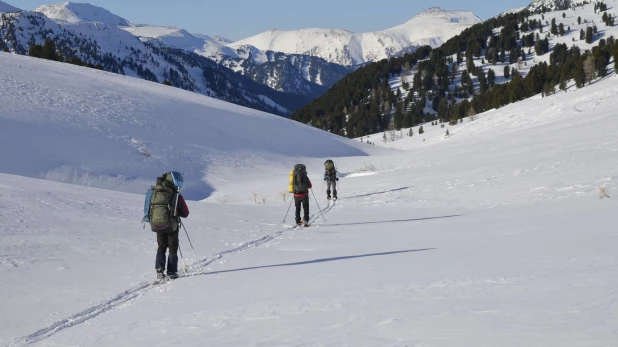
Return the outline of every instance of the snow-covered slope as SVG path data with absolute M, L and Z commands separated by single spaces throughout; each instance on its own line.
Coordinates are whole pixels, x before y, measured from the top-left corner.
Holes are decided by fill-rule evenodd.
M 142 43 L 132 44 L 137 38 L 144 43 L 149 43 L 158 47 L 163 51 L 169 52 L 178 49 L 190 54 L 194 53 L 207 58 L 219 65 L 240 73 L 253 81 L 282 93 L 294 94 L 287 99 L 300 101 L 294 102 L 292 107 L 277 100 L 278 107 L 286 113 L 303 105 L 313 98 L 317 97 L 346 75 L 351 69 L 335 64 L 329 63 L 322 59 L 314 58 L 307 64 L 297 64 L 296 61 L 303 61 L 306 56 L 261 51 L 253 47 L 240 47 L 236 49 L 227 46 L 231 41 L 221 36 L 214 37 L 198 34 L 192 34 L 183 29 L 173 27 L 142 24 L 134 24 L 125 19 L 111 13 L 106 9 L 90 5 L 65 2 L 57 4 L 38 7 L 35 11 L 43 14 L 65 29 L 70 29 L 80 26 L 89 26 L 91 31 L 80 31 L 85 38 L 119 47 L 107 52 L 113 55 L 119 54 L 124 50 L 130 50 L 132 54 L 144 51 Z M 199 88 L 202 77 L 193 76 L 191 81 L 181 85 L 172 81 L 173 85 L 208 94 L 205 88 Z M 189 75 L 195 72 L 194 58 L 190 58 L 181 63 L 180 70 L 186 70 L 185 74 Z M 117 29 L 125 30 L 136 37 L 121 41 L 122 33 L 118 34 Z M 161 82 L 169 77 L 154 73 Z M 252 106 L 253 102 L 245 100 L 240 104 Z M 231 78 L 229 86 L 240 87 Z M 148 64 L 143 64 L 148 71 L 154 69 Z M 30 37 L 32 33 L 26 33 L 21 35 Z M 261 107 L 259 109 L 270 111 L 274 110 Z M 82 51 L 92 51 L 90 48 Z M 174 58 L 176 64 L 180 61 Z M 236 97 L 237 100 L 246 98 Z M 35 27 L 34 23 L 29 28 Z
M 71 23 L 92 22 L 97 22 L 115 26 L 125 26 L 130 25 L 130 21 L 113 14 L 107 10 L 87 3 L 80 3 L 65 2 L 57 4 L 40 6 L 33 11 L 45 14 L 47 17 L 56 21 Z
M 331 62 L 343 65 L 356 65 L 379 60 L 399 54 L 403 51 L 410 51 L 417 47 L 424 45 L 430 45 L 436 47 L 465 29 L 482 21 L 470 11 L 446 11 L 440 8 L 431 8 L 422 12 L 403 24 L 383 31 L 364 33 L 354 33 L 344 30 L 316 29 L 304 29 L 293 31 L 272 30 L 249 38 L 235 42 L 230 46 L 235 47 L 246 45 L 251 45 L 263 50 L 281 51 L 286 53 L 307 54 L 319 57 Z
M 216 57 L 225 56 L 238 57 L 233 48 L 225 46 L 221 41 L 206 35 L 194 35 L 189 33 L 185 30 L 172 27 L 145 25 L 135 25 L 121 28 L 130 32 L 136 36 L 144 38 L 154 38 L 171 47 L 179 48 L 187 51 L 194 52 L 207 57 Z
M 278 91 L 308 96 L 312 98 L 320 96 L 330 87 L 346 75 L 351 69 L 328 62 L 320 58 L 296 54 L 287 54 L 271 51 L 263 51 L 248 45 L 231 48 L 225 38 L 219 39 L 205 35 L 193 35 L 184 30 L 173 27 L 167 27 L 143 25 L 120 27 L 145 41 L 154 40 L 167 46 L 195 53 L 208 58 L 230 69 Z
M 241 105 L 279 114 L 284 115 L 310 101 L 309 96 L 278 91 L 224 67 L 209 59 L 193 53 L 170 47 L 159 41 L 153 42 L 146 42 L 118 26 L 97 22 L 85 22 L 73 23 L 51 20 L 42 13 L 26 11 L 18 14 L 6 14 L 0 20 L 0 48 L 7 48 L 12 52 L 27 54 L 31 45 L 36 44 L 42 45 L 46 39 L 54 40 L 58 50 L 65 58 L 78 58 L 87 63 L 102 66 L 104 70 L 161 83 L 166 80 L 176 87 L 214 97 Z
M 2 1 L 0 1 L 0 12 L 17 12 L 21 11 L 20 9 L 10 5 Z
M 0 54 L 0 103 L 3 107 L 0 116 L 0 147 L 14 149 L 0 152 L 0 172 L 139 193 L 154 176 L 173 167 L 185 172 L 192 183 L 187 186 L 187 193 L 192 198 L 208 196 L 212 191 L 212 183 L 208 183 L 210 172 L 230 170 L 229 176 L 249 172 L 264 161 L 270 161 L 273 168 L 290 166 L 285 157 L 300 155 L 311 157 L 321 156 L 326 150 L 333 155 L 362 155 L 366 153 L 355 142 L 276 116 L 234 105 L 201 95 L 158 84 L 72 65 L 7 54 Z M 26 137 L 37 141 L 25 141 Z
M 618 87 L 614 76 L 585 88 L 544 98 L 536 97 L 480 115 L 453 128 L 447 139 L 439 126 L 401 142 L 400 150 L 357 157 L 357 147 L 379 149 L 349 142 L 287 121 L 196 95 L 125 77 L 0 53 L 0 142 L 0 276 L 0 292 L 5 296 L 0 313 L 0 345 L 19 346 L 356 346 L 509 346 L 613 346 L 618 339 L 618 317 L 616 231 L 618 144 L 616 115 Z M 191 190 L 203 175 L 217 191 L 206 201 L 189 201 L 190 215 L 185 222 L 196 256 L 183 232 L 180 245 L 192 276 L 153 286 L 155 235 L 140 226 L 143 195 L 108 191 L 5 174 L 14 166 L 35 171 L 61 165 L 108 167 L 107 175 L 126 173 L 125 182 L 136 176 L 133 168 L 145 166 L 142 186 L 153 182 L 154 174 L 167 167 L 186 171 Z M 299 161 L 307 164 L 316 199 L 311 199 L 312 228 L 292 231 L 280 224 L 290 203 L 277 194 L 287 186 L 287 171 Z M 341 173 L 338 202 L 327 202 L 320 187 L 323 159 L 340 154 L 348 156 L 334 158 Z M 139 147 L 151 151 L 153 160 L 139 153 Z M 603 186 L 612 198 L 598 199 Z M 161 134 L 170 131 L 173 135 L 161 140 Z

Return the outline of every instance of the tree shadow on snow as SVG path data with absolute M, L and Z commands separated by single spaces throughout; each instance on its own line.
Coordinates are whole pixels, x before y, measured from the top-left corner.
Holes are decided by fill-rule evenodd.
M 359 225 L 374 224 L 391 223 L 412 222 L 430 220 L 451 218 L 464 216 L 462 215 L 447 215 L 445 216 L 429 217 L 409 219 L 394 220 L 380 221 L 376 221 L 362 222 L 352 223 L 330 224 L 324 224 L 329 227 L 336 226 L 348 226 Z
M 357 255 L 326 258 L 297 262 L 280 264 L 259 266 L 225 270 L 211 272 L 207 272 L 203 274 L 197 274 L 194 276 L 206 275 L 210 275 L 234 272 L 253 270 L 270 268 L 283 267 L 305 265 L 317 264 L 321 263 L 361 258 L 392 255 L 408 253 L 426 251 L 433 250 L 436 248 L 427 248 L 423 249 L 406 250 L 376 253 Z

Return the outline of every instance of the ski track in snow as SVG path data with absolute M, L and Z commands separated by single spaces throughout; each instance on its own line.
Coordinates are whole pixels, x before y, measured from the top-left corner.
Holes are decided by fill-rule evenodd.
M 110 311 L 147 293 L 157 285 L 168 281 L 156 280 L 142 283 L 117 295 L 109 300 L 84 310 L 76 314 L 62 319 L 45 328 L 39 330 L 29 335 L 16 339 L 15 342 L 2 347 L 13 347 L 26 345 L 38 342 L 52 336 L 59 332 L 86 322 L 102 314 Z M 234 248 L 222 251 L 210 258 L 206 258 L 198 262 L 201 267 L 206 267 L 228 255 L 248 250 L 269 242 L 274 240 L 288 231 L 297 230 L 296 228 L 292 228 L 286 227 L 285 229 L 266 235 L 254 240 L 248 241 Z M 327 206 L 310 217 L 310 223 L 312 224 L 320 218 L 332 210 L 337 203 L 332 199 Z M 197 272 L 184 275 L 179 277 L 194 277 L 200 275 L 208 275 L 208 272 L 202 273 Z M 198 263 L 189 265 L 194 267 Z

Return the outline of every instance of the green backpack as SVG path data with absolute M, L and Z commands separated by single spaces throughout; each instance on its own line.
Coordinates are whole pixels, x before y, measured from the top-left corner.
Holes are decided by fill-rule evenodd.
M 150 212 L 149 219 L 152 232 L 161 232 L 168 233 L 175 232 L 178 228 L 178 217 L 173 215 L 173 213 L 177 204 L 177 194 L 173 183 L 168 182 L 166 175 L 157 178 L 157 185 L 154 187 L 150 203 Z

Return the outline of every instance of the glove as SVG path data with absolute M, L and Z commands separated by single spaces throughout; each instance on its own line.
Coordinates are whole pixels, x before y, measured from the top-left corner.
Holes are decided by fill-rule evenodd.
M 339 178 L 336 178 L 336 181 L 339 181 Z

